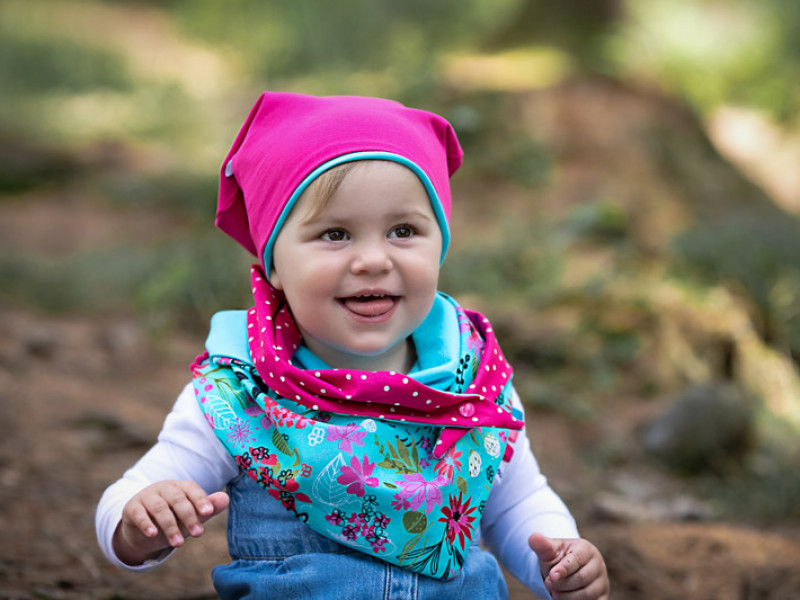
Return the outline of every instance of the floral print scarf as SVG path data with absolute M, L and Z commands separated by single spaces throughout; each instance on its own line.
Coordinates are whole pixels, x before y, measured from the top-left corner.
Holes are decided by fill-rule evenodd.
M 521 429 L 523 423 L 511 405 L 511 369 L 501 353 L 486 318 L 455 306 L 460 347 L 457 374 L 446 391 L 422 384 L 411 375 L 391 372 L 366 372 L 336 369 L 300 369 L 292 360 L 302 338 L 280 293 L 270 286 L 259 267 L 253 267 L 252 279 L 255 306 L 246 313 L 250 359 L 204 353 L 192 365 L 195 394 L 207 421 L 241 469 L 261 485 L 270 496 L 319 533 L 346 546 L 431 577 L 448 579 L 460 572 L 508 444 L 509 430 Z

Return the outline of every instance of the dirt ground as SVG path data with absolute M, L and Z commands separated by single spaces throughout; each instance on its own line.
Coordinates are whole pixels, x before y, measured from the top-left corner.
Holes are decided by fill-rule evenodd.
M 176 338 L 154 344 L 133 321 L 44 316 L 6 309 L 0 315 L 0 386 L 4 416 L 0 422 L 0 599 L 118 599 L 214 598 L 209 572 L 212 565 L 227 560 L 224 537 L 224 517 L 215 520 L 202 540 L 194 541 L 164 565 L 146 574 L 123 573 L 106 563 L 94 541 L 93 509 L 105 486 L 119 476 L 152 443 L 175 396 L 188 379 L 187 367 L 201 340 Z M 638 512 L 590 473 L 580 460 L 587 427 L 576 428 L 562 416 L 531 410 L 528 417 L 537 455 L 553 486 L 572 504 L 583 531 L 604 552 L 613 584 L 613 598 L 660 600 L 687 598 L 720 600 L 800 598 L 800 548 L 795 531 L 767 532 L 722 522 L 686 520 L 693 512 L 674 510 L 671 517 L 641 516 Z M 619 434 L 630 424 L 616 419 L 613 424 L 599 422 L 590 427 Z M 511 579 L 512 598 L 530 597 Z M 663 499 L 679 499 L 679 490 L 663 487 Z M 643 481 L 648 477 L 631 472 L 628 481 Z M 608 474 L 600 480 L 619 481 L 622 474 Z

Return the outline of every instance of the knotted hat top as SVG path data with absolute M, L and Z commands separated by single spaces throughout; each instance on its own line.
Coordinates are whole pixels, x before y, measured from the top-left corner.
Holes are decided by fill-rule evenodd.
M 283 92 L 265 92 L 258 99 L 237 136 L 222 165 L 216 220 L 216 225 L 261 260 L 266 274 L 270 271 L 273 244 L 282 224 L 306 187 L 323 172 L 339 164 L 357 160 L 391 160 L 408 167 L 419 177 L 427 192 L 442 233 L 442 260 L 449 244 L 449 223 L 451 204 L 449 178 L 461 164 L 463 153 L 451 125 L 443 118 L 430 112 L 406 107 L 398 102 L 379 98 L 346 96 L 319 97 Z

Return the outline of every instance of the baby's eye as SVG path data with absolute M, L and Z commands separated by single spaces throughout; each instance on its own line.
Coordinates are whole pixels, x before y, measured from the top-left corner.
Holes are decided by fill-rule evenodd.
M 390 237 L 399 238 L 409 238 L 413 236 L 415 232 L 414 228 L 410 225 L 405 224 L 395 227 L 391 232 Z
M 327 231 L 326 231 L 321 235 L 321 239 L 326 241 L 337 242 L 344 241 L 348 239 L 348 235 L 344 230 L 338 229 L 332 229 Z

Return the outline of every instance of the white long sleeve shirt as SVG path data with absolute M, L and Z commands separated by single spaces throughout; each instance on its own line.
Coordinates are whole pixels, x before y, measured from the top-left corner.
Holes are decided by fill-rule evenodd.
M 168 551 L 157 560 L 134 567 L 122 563 L 114 553 L 112 539 L 121 518 L 124 506 L 132 496 L 153 483 L 164 480 L 193 480 L 209 494 L 220 490 L 240 473 L 236 462 L 218 440 L 204 418 L 190 384 L 185 387 L 165 421 L 157 442 L 132 468 L 106 490 L 99 503 L 96 514 L 96 527 L 99 543 L 104 553 L 114 564 L 129 570 L 146 570 L 162 562 L 173 553 Z M 535 532 L 556 538 L 577 538 L 578 534 L 575 522 L 566 506 L 549 486 L 531 450 L 524 428 L 513 443 L 514 453 L 509 462 L 503 463 L 485 508 L 481 522 L 482 540 L 507 570 L 533 591 L 546 597 L 536 557 L 527 544 L 528 537 Z M 515 392 L 514 405 L 522 411 L 521 403 Z

